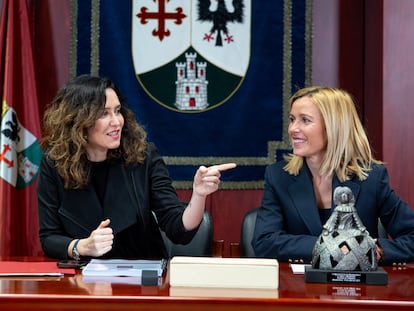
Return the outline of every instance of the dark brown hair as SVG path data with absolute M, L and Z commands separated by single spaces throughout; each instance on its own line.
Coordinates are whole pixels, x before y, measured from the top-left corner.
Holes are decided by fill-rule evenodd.
M 90 164 L 88 160 L 86 150 L 88 129 L 94 126 L 96 119 L 101 115 L 106 103 L 106 89 L 113 89 L 119 98 L 121 105 L 121 113 L 124 118 L 124 125 L 122 129 L 120 147 L 108 151 L 108 159 L 122 159 L 126 165 L 136 163 L 142 163 L 145 159 L 147 146 L 145 130 L 138 123 L 132 110 L 125 106 L 125 99 L 111 80 L 104 78 L 86 75 L 81 75 L 71 80 L 60 89 L 51 104 L 45 112 L 43 119 L 43 139 L 42 144 L 45 149 L 46 155 L 55 162 L 55 166 L 58 172 L 63 179 L 65 187 L 75 189 L 84 187 L 89 181 Z

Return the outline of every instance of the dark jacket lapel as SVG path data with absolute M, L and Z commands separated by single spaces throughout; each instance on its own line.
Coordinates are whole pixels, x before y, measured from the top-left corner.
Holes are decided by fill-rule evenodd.
M 311 175 L 308 168 L 305 164 L 298 175 L 292 177 L 294 181 L 289 188 L 289 193 L 292 199 L 294 205 L 306 226 L 312 235 L 319 235 L 321 232 L 322 224 L 319 216 L 318 209 L 316 205 L 316 201 Z M 356 202 L 360 191 L 360 184 L 354 181 L 356 177 L 353 175 L 349 181 L 341 183 L 335 174 L 332 181 L 332 195 L 336 187 L 341 186 L 345 186 L 349 187 L 354 195 Z M 332 199 L 331 209 L 335 209 L 335 205 Z
M 88 236 L 90 231 L 96 228 L 102 218 L 102 209 L 98 198 L 92 186 L 88 186 L 87 188 L 83 189 L 70 190 L 62 191 L 62 205 L 58 213 L 63 216 L 63 219 L 67 219 L 64 223 L 66 230 L 75 237 Z M 84 232 L 79 232 L 79 228 L 82 228 Z
M 294 182 L 290 185 L 288 190 L 293 202 L 295 208 L 297 209 L 300 216 L 310 232 L 314 235 L 320 235 L 322 225 L 318 211 L 313 187 L 311 174 L 306 164 L 305 163 L 298 176 L 292 176 Z M 332 183 L 332 195 L 336 187 L 341 186 L 345 186 L 349 187 L 354 195 L 356 202 L 360 191 L 360 184 L 354 181 L 357 177 L 353 174 L 350 179 L 351 180 L 341 183 L 335 173 Z M 333 200 L 331 207 L 333 210 L 335 207 Z
M 117 233 L 137 222 L 137 217 L 138 209 L 132 186 L 133 184 L 125 167 L 120 163 L 112 163 L 109 168 L 106 189 L 103 205 L 102 207 L 94 188 L 90 185 L 84 189 L 63 191 L 62 209 L 58 212 L 68 220 L 65 224 L 66 230 L 71 234 L 75 236 L 84 235 L 89 235 L 92 230 L 96 229 L 100 222 L 108 218 L 111 220 L 110 226 L 116 234 Z M 83 229 L 83 233 L 79 233 L 79 227 Z
M 110 166 L 108 174 L 108 180 L 103 207 L 103 218 L 107 218 L 111 219 L 111 228 L 117 233 L 137 222 L 137 218 L 138 208 L 136 199 L 134 195 L 133 184 L 131 175 L 128 172 L 125 166 L 120 163 L 115 164 Z
M 288 190 L 294 205 L 303 221 L 308 229 L 312 235 L 319 235 L 321 231 L 321 226 L 322 226 L 317 207 L 310 172 L 305 164 L 297 176 L 292 176 L 294 182 L 289 186 Z

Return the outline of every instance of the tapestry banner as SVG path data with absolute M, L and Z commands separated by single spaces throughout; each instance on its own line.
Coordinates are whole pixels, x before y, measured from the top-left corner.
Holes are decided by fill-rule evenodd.
M 198 166 L 234 162 L 238 164 L 237 168 L 223 173 L 221 189 L 262 189 L 265 166 L 277 160 L 291 148 L 287 134 L 288 110 L 288 100 L 294 91 L 309 84 L 311 77 L 311 31 L 312 1 L 302 0 L 273 0 L 269 1 L 237 0 L 143 0 L 123 1 L 101 0 L 71 0 L 71 76 L 88 73 L 110 78 L 115 82 L 127 99 L 127 105 L 135 112 L 137 119 L 146 129 L 149 139 L 157 145 L 167 164 L 176 189 L 191 188 L 194 174 Z

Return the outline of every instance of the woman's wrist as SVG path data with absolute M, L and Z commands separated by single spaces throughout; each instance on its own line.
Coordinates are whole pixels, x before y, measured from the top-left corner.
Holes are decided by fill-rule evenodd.
M 75 239 L 71 241 L 68 247 L 68 253 L 69 257 L 70 257 L 76 260 L 80 260 L 80 257 L 81 255 L 79 251 L 79 245 L 80 239 Z

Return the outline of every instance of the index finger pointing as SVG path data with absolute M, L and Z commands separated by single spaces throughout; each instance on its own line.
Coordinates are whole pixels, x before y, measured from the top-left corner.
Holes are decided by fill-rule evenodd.
M 219 171 L 224 171 L 235 168 L 237 165 L 234 163 L 227 163 L 223 164 L 217 165 L 214 167 Z

